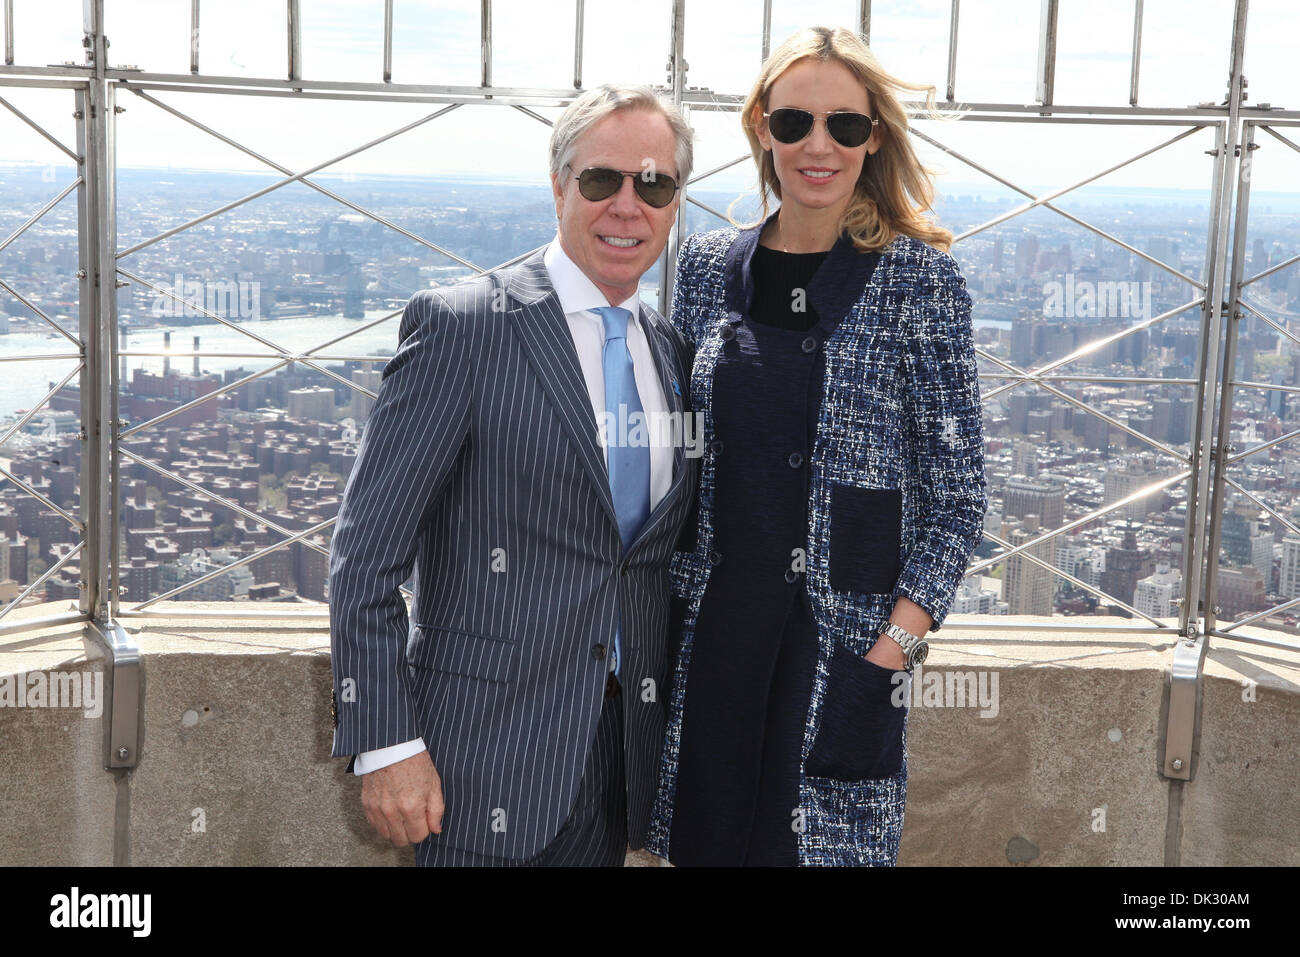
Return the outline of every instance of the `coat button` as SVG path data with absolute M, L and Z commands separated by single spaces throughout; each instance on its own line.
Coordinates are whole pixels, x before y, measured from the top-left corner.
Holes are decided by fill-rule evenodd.
M 710 451 L 715 455 L 720 455 L 723 450 L 723 444 L 722 440 L 714 439 L 710 445 Z
M 709 554 L 709 561 L 711 566 L 717 567 L 722 561 L 722 556 L 720 552 L 716 550 L 711 550 Z
M 791 468 L 798 469 L 803 463 L 803 456 L 798 452 L 792 452 L 788 458 L 788 463 Z
M 816 338 L 810 336 L 804 339 L 801 345 L 802 351 L 805 353 L 813 353 L 818 347 L 818 342 Z
M 605 658 L 606 649 L 603 644 L 596 644 L 592 649 L 592 657 L 598 660 Z
M 799 578 L 799 574 L 792 569 L 788 568 L 784 574 L 785 581 L 791 584 L 795 583 Z
M 735 336 L 735 329 L 728 323 L 724 323 L 719 330 L 719 334 L 724 341 L 731 341 Z

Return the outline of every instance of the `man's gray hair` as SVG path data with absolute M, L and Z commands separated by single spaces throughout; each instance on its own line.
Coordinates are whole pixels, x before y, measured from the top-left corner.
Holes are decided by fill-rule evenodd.
M 693 160 L 693 134 L 680 109 L 671 101 L 661 97 L 649 85 L 623 86 L 605 84 L 583 93 L 568 106 L 554 124 L 550 141 L 550 172 L 558 177 L 565 165 L 571 163 L 579 139 L 587 130 L 615 111 L 634 108 L 651 109 L 663 115 L 671 127 L 675 141 L 674 158 L 676 166 L 675 178 L 683 187 L 690 174 Z

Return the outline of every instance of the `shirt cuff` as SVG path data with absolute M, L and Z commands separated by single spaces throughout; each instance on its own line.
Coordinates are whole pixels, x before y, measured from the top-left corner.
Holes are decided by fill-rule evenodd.
M 356 758 L 353 770 L 357 776 L 371 772 L 418 754 L 427 749 L 421 737 L 407 742 L 375 750 L 359 753 Z

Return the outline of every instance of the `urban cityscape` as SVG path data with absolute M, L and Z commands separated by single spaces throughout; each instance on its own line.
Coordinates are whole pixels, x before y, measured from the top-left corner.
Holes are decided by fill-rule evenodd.
M 121 267 L 133 277 L 118 295 L 120 460 L 119 598 L 128 606 L 171 594 L 185 600 L 318 603 L 327 600 L 329 536 L 373 401 L 355 386 L 378 392 L 384 359 L 396 349 L 397 315 L 414 290 L 454 283 L 472 269 L 300 184 L 292 184 L 124 257 Z M 1180 600 L 1190 452 L 1203 295 L 1186 277 L 1202 281 L 1209 196 L 1180 190 L 1084 189 L 1068 205 L 1070 212 L 1162 262 L 1163 268 L 1049 210 L 1037 209 L 960 241 L 953 250 L 970 290 L 983 394 L 989 500 L 983 543 L 950 611 L 954 615 L 1095 615 L 1176 617 Z M 80 397 L 76 375 L 0 447 L 0 466 L 20 482 L 0 481 L 0 606 L 78 599 L 81 576 L 76 554 L 81 472 Z M 0 388 L 0 438 L 77 366 L 68 340 L 33 311 L 39 308 L 76 339 L 79 289 L 75 202 L 69 198 L 0 254 L 0 275 L 29 302 L 0 293 L 0 354 L 14 359 Z M 322 180 L 350 200 L 484 268 L 548 243 L 555 213 L 545 184 L 349 176 Z M 1223 513 L 1218 599 L 1221 620 L 1240 618 L 1300 596 L 1300 538 L 1275 516 L 1300 526 L 1300 455 L 1284 441 L 1231 466 L 1232 488 Z M 1276 327 L 1244 309 L 1238 323 L 1235 380 L 1281 388 L 1238 388 L 1232 411 L 1232 448 L 1241 453 L 1300 428 L 1293 392 L 1300 386 L 1300 349 Z M 207 170 L 118 170 L 118 248 L 125 249 L 274 181 L 269 177 Z M 0 166 L 0 232 L 9 234 L 70 180 L 71 167 Z M 1252 222 L 1248 276 L 1300 252 L 1300 218 L 1281 196 Z M 1005 190 L 945 185 L 939 219 L 956 232 L 987 222 L 1016 204 Z M 1300 330 L 1300 269 L 1280 269 L 1249 287 L 1252 304 L 1293 336 Z M 1154 490 L 990 566 L 987 560 L 1155 485 Z M 688 232 L 724 225 L 693 206 L 686 217 Z M 1259 624 L 1294 634 L 1298 617 L 1289 609 Z M 734 193 L 691 192 L 714 209 L 728 209 Z M 654 304 L 660 279 L 656 270 L 644 277 L 643 298 Z M 28 586 L 61 561 L 41 589 Z M 755 205 L 747 201 L 734 214 L 753 217 Z M 294 535 L 297 542 L 251 557 Z M 1042 385 L 1018 379 L 1038 371 Z

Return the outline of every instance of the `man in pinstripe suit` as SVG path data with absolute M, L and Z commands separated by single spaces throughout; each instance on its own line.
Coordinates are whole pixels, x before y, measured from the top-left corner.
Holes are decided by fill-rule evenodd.
M 556 241 L 510 269 L 411 297 L 401 321 L 399 349 L 388 364 L 344 497 L 332 544 L 329 591 L 335 698 L 334 756 L 353 756 L 367 817 L 382 837 L 415 846 L 422 865 L 618 865 L 629 847 L 643 847 L 662 741 L 669 667 L 667 564 L 695 494 L 694 458 L 682 445 L 683 429 L 637 430 L 637 424 L 685 422 L 691 355 L 676 331 L 638 298 L 638 280 L 662 253 L 692 159 L 690 130 L 677 110 L 646 88 L 603 87 L 580 96 L 556 122 L 551 141 L 551 174 L 559 223 Z M 414 568 L 415 592 L 410 619 L 400 589 Z

